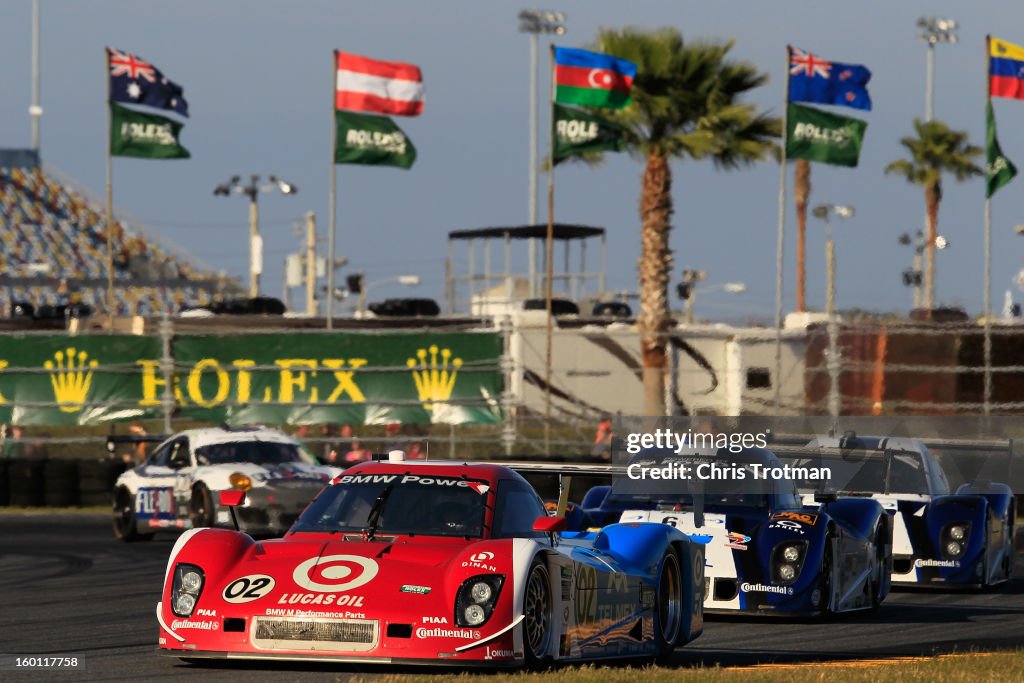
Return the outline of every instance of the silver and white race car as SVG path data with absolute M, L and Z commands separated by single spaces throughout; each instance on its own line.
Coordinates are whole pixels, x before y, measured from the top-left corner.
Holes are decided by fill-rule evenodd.
M 245 505 L 236 508 L 239 527 L 250 534 L 278 535 L 284 532 L 321 489 L 342 470 L 321 465 L 299 441 L 276 429 L 220 427 L 188 430 L 172 436 L 160 443 L 145 462 L 119 475 L 113 493 L 113 526 L 116 537 L 127 542 L 151 539 L 157 530 L 179 531 L 197 527 L 232 526 L 230 510 L 218 506 L 219 491 L 235 489 L 247 492 Z

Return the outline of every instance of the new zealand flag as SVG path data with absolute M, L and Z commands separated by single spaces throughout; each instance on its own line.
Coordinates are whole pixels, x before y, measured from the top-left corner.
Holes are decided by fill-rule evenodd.
M 136 56 L 111 48 L 107 48 L 110 73 L 110 101 L 115 102 L 144 105 L 156 108 L 174 111 L 183 116 L 188 117 L 188 105 L 183 96 L 183 88 L 165 77 L 156 67 Z
M 871 110 L 871 101 L 867 89 L 867 84 L 871 77 L 871 72 L 864 65 L 829 62 L 796 48 L 789 47 L 789 102 L 810 102 L 824 104 L 845 106 L 865 110 Z

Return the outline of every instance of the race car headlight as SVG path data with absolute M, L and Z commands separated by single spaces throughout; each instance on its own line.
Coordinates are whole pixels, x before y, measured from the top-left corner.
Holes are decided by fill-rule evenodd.
M 171 607 L 175 615 L 182 617 L 190 617 L 196 605 L 204 584 L 204 575 L 202 569 L 196 565 L 181 563 L 176 566 L 173 580 L 171 598 Z
M 489 603 L 493 595 L 493 591 L 490 584 L 485 581 L 479 581 L 471 585 L 470 594 L 474 602 L 482 604 Z
M 472 577 L 463 582 L 458 591 L 455 606 L 455 621 L 459 626 L 468 627 L 478 627 L 487 622 L 494 610 L 504 579 L 503 575 L 485 575 Z
M 970 533 L 970 522 L 960 522 L 947 525 L 943 528 L 941 538 L 941 546 L 944 556 L 948 558 L 957 558 L 963 555 Z
M 806 553 L 807 541 L 789 542 L 778 544 L 774 549 L 772 555 L 772 569 L 773 581 L 778 584 L 789 584 L 794 582 L 800 574 Z
M 234 472 L 229 477 L 229 482 L 232 487 L 237 490 L 248 491 L 252 489 L 252 482 L 249 476 L 239 472 Z
M 466 624 L 470 626 L 477 626 L 483 624 L 486 619 L 486 614 L 484 609 L 478 604 L 472 604 L 464 610 L 463 614 Z

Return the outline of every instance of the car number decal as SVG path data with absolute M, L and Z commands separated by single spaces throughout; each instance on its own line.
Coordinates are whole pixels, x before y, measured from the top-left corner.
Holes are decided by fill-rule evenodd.
M 269 594 L 275 586 L 275 582 L 272 577 L 265 575 L 248 575 L 236 579 L 226 586 L 222 595 L 226 602 L 237 604 L 249 602 L 263 597 Z

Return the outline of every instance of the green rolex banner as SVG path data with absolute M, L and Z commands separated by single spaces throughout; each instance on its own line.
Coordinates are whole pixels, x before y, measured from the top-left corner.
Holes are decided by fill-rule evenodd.
M 347 111 L 335 111 L 336 133 L 335 164 L 387 165 L 407 169 L 412 166 L 416 158 L 416 149 L 401 129 L 389 117 L 351 113 Z
M 175 375 L 171 384 L 175 417 L 242 424 L 265 423 L 430 424 L 497 423 L 502 420 L 501 399 L 504 388 L 502 335 L 492 332 L 396 332 L 312 334 L 175 335 L 171 347 Z M 162 416 L 166 386 L 161 338 L 129 335 L 52 335 L 0 334 L 0 422 L 27 425 L 89 425 Z
M 553 156 L 555 165 L 571 157 L 591 152 L 612 151 L 617 152 L 624 151 L 623 129 L 601 117 L 586 111 L 554 104 L 555 143 Z
M 1002 153 L 997 137 L 995 120 L 991 101 L 988 101 L 986 109 L 986 121 L 987 125 L 986 138 L 986 157 L 987 161 L 986 172 L 986 197 L 990 198 L 1002 187 L 1010 182 L 1017 175 L 1017 170 L 1013 163 Z
M 183 124 L 166 117 L 138 112 L 110 102 L 111 118 L 110 155 L 150 159 L 169 159 L 190 158 L 190 152 L 179 143 L 179 136 Z
M 791 159 L 803 159 L 836 165 L 854 167 L 858 164 L 860 151 L 867 125 L 865 121 L 829 113 L 809 107 L 789 104 L 787 110 L 787 123 L 786 156 Z

